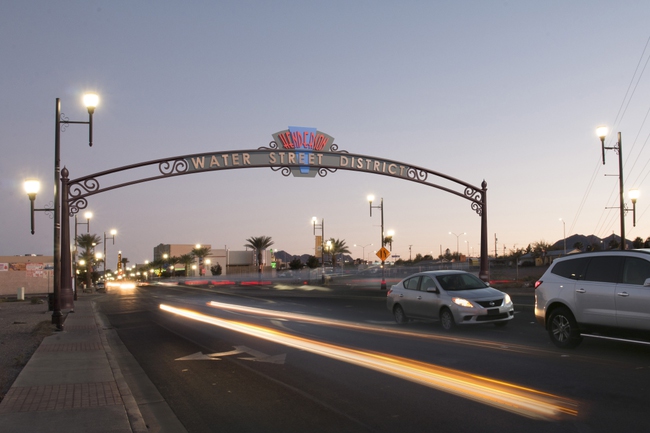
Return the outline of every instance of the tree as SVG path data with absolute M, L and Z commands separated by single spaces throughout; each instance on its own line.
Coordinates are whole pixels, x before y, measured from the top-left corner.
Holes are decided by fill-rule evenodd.
M 246 240 L 248 242 L 243 246 L 252 248 L 256 252 L 258 269 L 258 273 L 261 274 L 262 272 L 262 251 L 274 244 L 271 237 L 265 236 L 260 236 L 258 237 L 252 237 Z
M 211 266 L 210 270 L 212 274 L 217 276 L 222 274 L 222 268 L 220 264 L 218 263 L 215 265 Z
M 92 234 L 84 234 L 76 236 L 76 243 L 84 250 L 77 256 L 86 262 L 86 287 L 90 287 L 92 283 L 93 265 L 95 264 L 96 258 L 94 252 L 94 247 L 99 244 L 101 244 L 101 239 L 98 235 Z
M 314 256 L 310 255 L 307 260 L 306 264 L 308 268 L 313 269 L 317 268 L 319 265 L 319 259 Z
M 189 269 L 194 262 L 194 256 L 191 254 L 184 254 L 179 257 L 180 261 L 180 263 L 184 264 L 185 270 L 185 276 L 187 277 L 189 274 Z
M 330 238 L 329 242 L 330 246 L 329 250 L 332 256 L 332 266 L 334 270 L 336 263 L 336 254 L 349 254 L 350 251 L 346 244 L 345 240 Z
M 640 237 L 636 237 L 633 242 L 633 248 L 637 249 L 645 247 L 644 246 L 644 242 L 642 238 Z
M 198 258 L 199 266 L 199 274 L 202 275 L 204 274 L 203 265 L 204 258 L 210 255 L 211 249 L 212 248 L 207 247 L 203 247 L 197 246 L 199 247 L 194 248 L 191 253 L 194 257 Z
M 614 250 L 618 249 L 620 245 L 620 244 L 616 239 L 612 239 L 608 244 L 609 249 Z
M 289 266 L 291 270 L 298 270 L 302 268 L 304 266 L 299 258 L 295 258 L 289 262 Z
M 175 266 L 182 262 L 181 261 L 180 257 L 176 256 L 172 256 L 167 259 L 167 263 L 168 262 L 170 266 L 168 269 L 170 269 L 170 276 L 175 276 Z
M 122 265 L 122 269 L 126 274 L 126 266 L 129 261 L 128 258 L 124 257 L 122 257 L 121 261 Z
M 578 250 L 582 251 L 584 246 L 582 242 L 578 241 L 573 246 L 574 249 L 578 249 Z
M 650 248 L 650 237 L 649 237 L 645 240 L 644 247 L 646 248 Z

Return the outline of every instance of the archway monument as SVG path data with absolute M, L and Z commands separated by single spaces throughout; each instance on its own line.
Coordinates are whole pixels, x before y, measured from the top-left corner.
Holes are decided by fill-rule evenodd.
M 470 208 L 480 216 L 480 264 L 479 277 L 485 281 L 489 280 L 487 230 L 487 184 L 484 179 L 479 187 L 444 174 L 410 164 L 367 155 L 354 154 L 338 148 L 333 137 L 314 128 L 300 127 L 290 127 L 285 130 L 272 134 L 274 139 L 268 146 L 255 149 L 211 152 L 160 159 L 120 167 L 69 180 L 69 172 L 65 167 L 62 171 L 62 195 L 63 199 L 61 236 L 63 241 L 61 261 L 62 273 L 61 295 L 64 299 L 72 295 L 72 284 L 70 246 L 70 217 L 88 206 L 88 197 L 104 192 L 140 183 L 189 174 L 211 171 L 254 168 L 269 168 L 285 176 L 304 177 L 323 177 L 341 170 L 346 170 L 386 176 L 426 185 L 460 197 L 470 202 Z M 435 182 L 444 182 L 444 185 Z

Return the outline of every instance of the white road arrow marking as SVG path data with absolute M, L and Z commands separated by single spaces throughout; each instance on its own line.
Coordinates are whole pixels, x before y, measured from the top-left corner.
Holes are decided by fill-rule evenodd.
M 246 353 L 252 355 L 252 357 L 241 357 L 237 359 L 259 362 L 262 362 L 278 364 L 284 364 L 286 356 L 286 354 L 275 355 L 271 356 L 259 351 L 243 346 L 235 346 L 235 350 L 226 352 L 207 354 L 203 354 L 201 351 L 187 356 L 175 359 L 177 361 L 202 360 L 209 360 L 216 361 L 221 360 L 221 357 Z

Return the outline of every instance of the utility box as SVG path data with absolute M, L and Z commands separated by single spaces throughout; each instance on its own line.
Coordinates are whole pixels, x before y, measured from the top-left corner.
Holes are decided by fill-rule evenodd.
M 23 287 L 19 287 L 17 291 L 17 300 L 24 301 L 25 299 L 25 288 Z

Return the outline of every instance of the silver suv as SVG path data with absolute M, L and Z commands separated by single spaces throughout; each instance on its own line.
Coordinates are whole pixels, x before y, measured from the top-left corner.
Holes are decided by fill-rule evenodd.
M 558 347 L 565 348 L 575 347 L 581 342 L 582 334 L 597 332 L 618 336 L 630 331 L 650 332 L 650 250 L 637 250 L 617 251 L 607 251 L 575 254 L 555 260 L 535 285 L 535 314 L 537 321 L 546 328 L 553 343 Z

